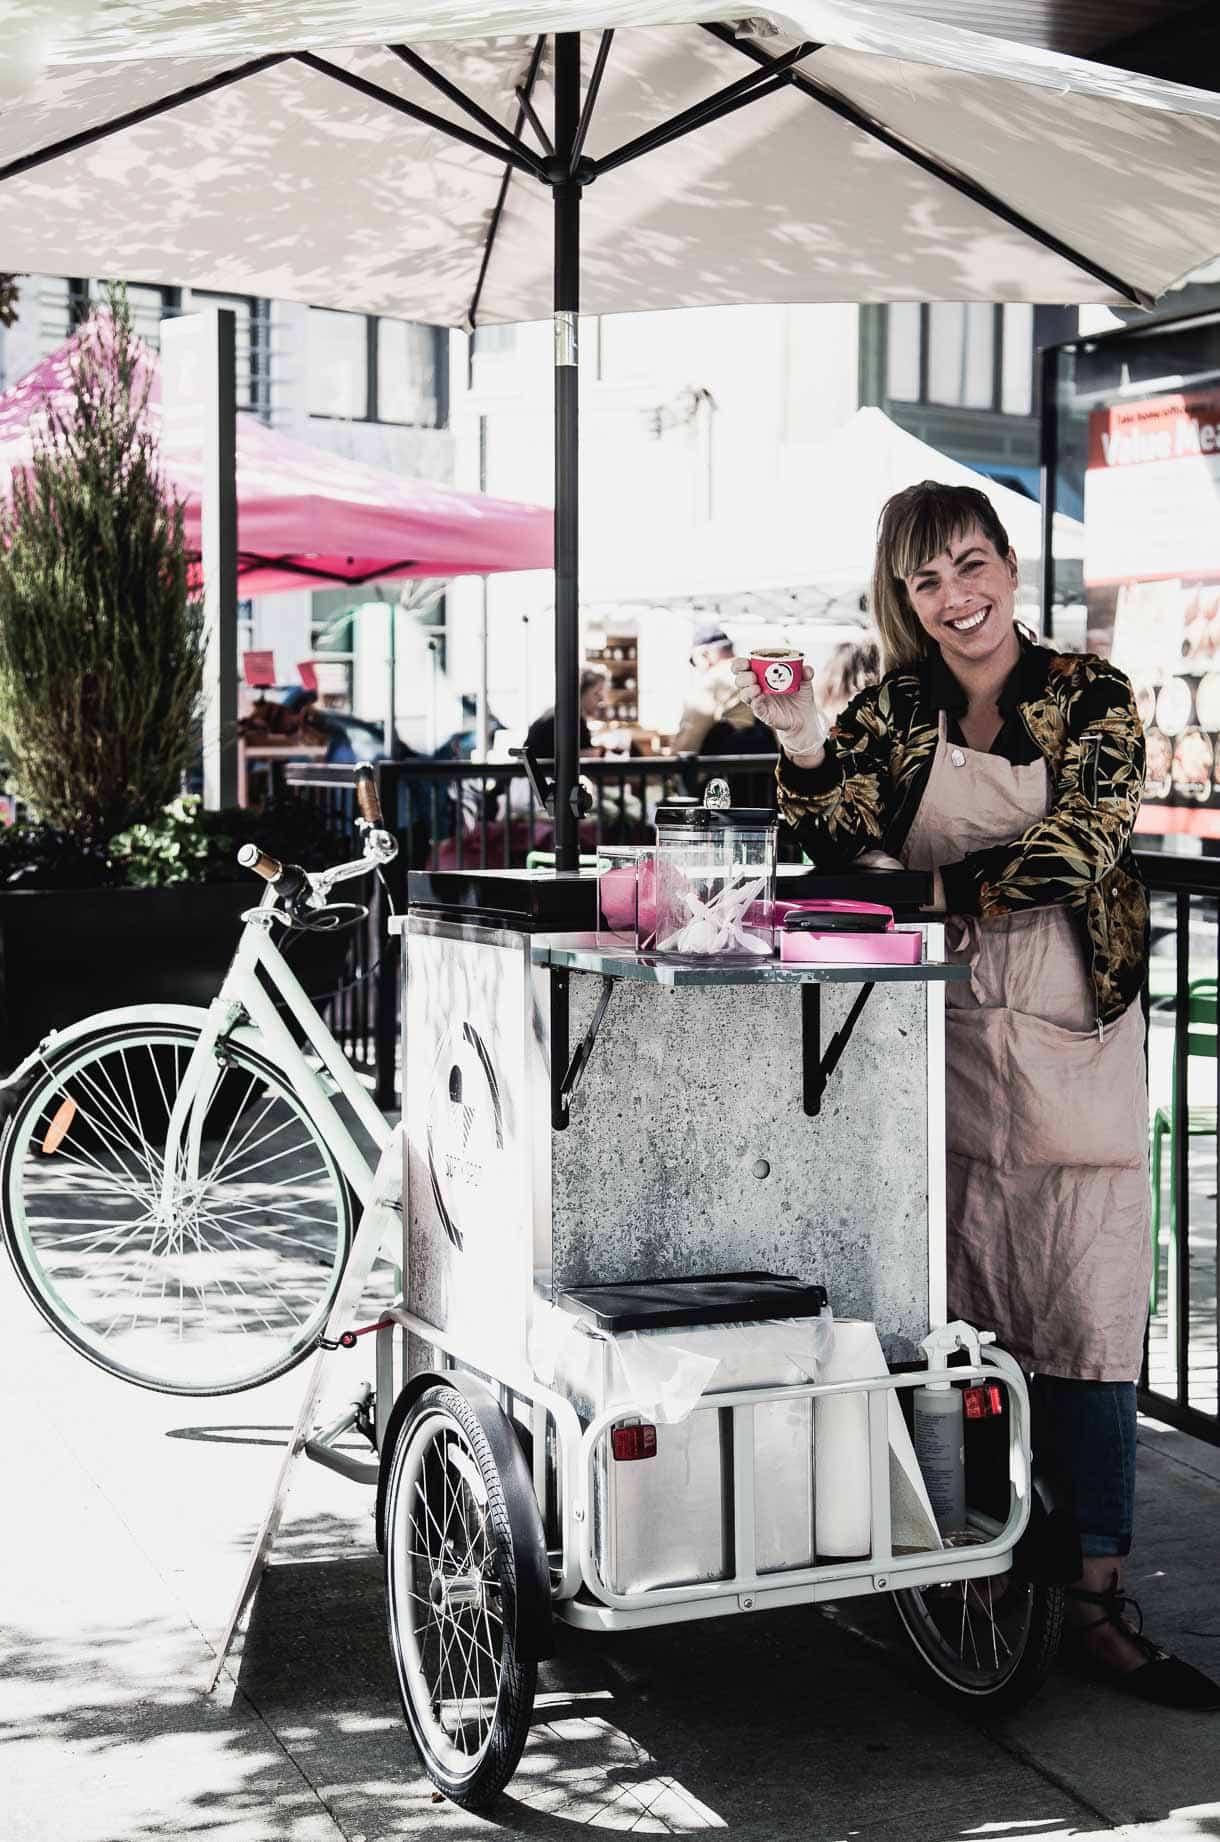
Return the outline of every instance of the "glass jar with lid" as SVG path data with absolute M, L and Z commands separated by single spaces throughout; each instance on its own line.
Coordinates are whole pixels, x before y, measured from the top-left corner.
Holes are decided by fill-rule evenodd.
M 747 961 L 773 955 L 777 821 L 772 809 L 729 806 L 727 784 L 713 780 L 703 802 L 671 800 L 659 806 L 656 816 L 656 952 L 665 955 Z

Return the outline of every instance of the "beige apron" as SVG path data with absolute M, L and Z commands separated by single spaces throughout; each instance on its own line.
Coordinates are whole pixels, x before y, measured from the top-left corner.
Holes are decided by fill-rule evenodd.
M 970 965 L 970 980 L 947 985 L 948 1293 L 950 1312 L 997 1333 L 1000 1343 L 1030 1369 L 1074 1379 L 1133 1381 L 1139 1372 L 1150 1271 L 1147 1107 L 1141 1006 L 1136 1003 L 1100 1033 L 1081 945 L 1067 909 L 1051 905 L 996 919 L 947 918 L 949 959 Z M 910 868 L 929 869 L 1015 838 L 1049 811 L 1050 780 L 1046 762 L 1017 767 L 1000 757 L 948 744 L 943 714 L 934 764 L 902 856 Z

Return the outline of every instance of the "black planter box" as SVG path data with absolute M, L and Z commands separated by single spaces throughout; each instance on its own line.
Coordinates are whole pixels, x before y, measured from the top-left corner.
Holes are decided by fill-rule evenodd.
M 11 1068 L 48 1032 L 96 1011 L 137 1003 L 162 1002 L 207 1005 L 215 995 L 238 942 L 242 913 L 258 904 L 261 886 L 248 879 L 239 884 L 180 885 L 167 888 L 0 892 L 0 1063 Z M 317 934 L 289 936 L 287 957 L 310 994 L 332 991 L 338 983 L 353 936 Z M 276 933 L 277 945 L 286 946 L 283 933 Z

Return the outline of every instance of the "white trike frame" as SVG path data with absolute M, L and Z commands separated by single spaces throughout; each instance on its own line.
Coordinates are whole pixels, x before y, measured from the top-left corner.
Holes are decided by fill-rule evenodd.
M 528 1408 L 533 1436 L 535 1493 L 544 1508 L 548 1495 L 548 1424 L 554 1428 L 559 1547 L 550 1554 L 554 1614 L 574 1626 L 612 1631 L 952 1582 L 1003 1572 L 1029 1520 L 1029 1395 L 1020 1365 L 967 1324 L 949 1326 L 968 1363 L 953 1370 L 955 1382 L 999 1381 L 1009 1402 L 1009 1509 L 1004 1525 L 978 1529 L 971 1545 L 894 1554 L 890 1536 L 889 1394 L 926 1384 L 926 1371 L 826 1383 L 809 1382 L 706 1392 L 693 1412 L 731 1412 L 734 1488 L 731 1519 L 733 1571 L 723 1580 L 616 1593 L 600 1575 L 595 1538 L 596 1475 L 613 1425 L 652 1414 L 651 1403 L 619 1403 L 583 1426 L 571 1403 L 540 1382 L 530 1367 L 488 1377 L 501 1393 Z M 405 1287 L 382 1315 L 376 1335 L 376 1388 L 364 1385 L 349 1408 L 325 1429 L 313 1426 L 332 1348 L 351 1323 L 388 1231 L 402 1239 L 401 1128 L 387 1126 L 271 937 L 276 901 L 271 889 L 258 909 L 248 912 L 242 939 L 220 991 L 205 1018 L 171 1121 L 171 1135 L 185 1132 L 188 1158 L 198 1155 L 198 1119 L 206 1108 L 215 1044 L 229 1036 L 265 1048 L 293 1084 L 364 1206 L 288 1447 L 221 1644 L 212 1680 L 216 1682 L 275 1537 L 294 1463 L 301 1453 L 361 1483 L 377 1484 L 386 1428 L 404 1365 L 396 1362 L 395 1339 L 413 1336 L 442 1355 L 438 1381 L 457 1368 L 482 1379 L 484 1357 L 405 1308 Z M 760 1405 L 850 1394 L 866 1396 L 871 1545 L 868 1555 L 761 1574 L 756 1567 L 754 1519 L 754 1410 Z M 279 995 L 380 1154 L 372 1169 L 271 999 L 269 987 Z M 337 1447 L 366 1411 L 372 1393 L 377 1459 L 365 1460 Z M 364 865 L 344 865 L 326 883 L 359 874 Z

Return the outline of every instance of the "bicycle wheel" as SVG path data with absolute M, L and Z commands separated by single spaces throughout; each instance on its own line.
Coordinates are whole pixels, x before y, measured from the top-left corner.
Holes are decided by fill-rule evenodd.
M 1056 1659 L 1062 1630 L 1064 1599 L 1062 1588 L 1018 1580 L 1009 1574 L 894 1592 L 894 1609 L 923 1664 L 931 1671 L 940 1690 L 957 1703 L 986 1714 L 999 1714 L 1021 1705 L 1040 1688 Z
M 199 1032 L 190 1025 L 166 1022 L 116 1027 L 49 1053 L 5 1133 L 0 1179 L 4 1239 L 19 1280 L 47 1322 L 89 1360 L 118 1377 L 166 1393 L 210 1395 L 239 1391 L 282 1373 L 315 1346 L 341 1275 L 353 1230 L 351 1196 L 321 1132 L 285 1078 L 261 1055 L 233 1041 L 217 1045 L 215 1085 L 204 1117 L 198 1177 L 179 1191 L 168 1214 L 160 1194 L 168 1121 Z
M 513 1514 L 489 1439 L 486 1418 L 456 1389 L 440 1386 L 427 1389 L 410 1412 L 391 1456 L 386 1495 L 385 1568 L 389 1633 L 405 1716 L 429 1779 L 454 1802 L 469 1810 L 481 1810 L 498 1794 L 516 1769 L 527 1735 L 536 1684 L 537 1643 L 523 1582 L 545 1576 L 545 1548 L 532 1491 L 514 1494 L 533 1519 Z

